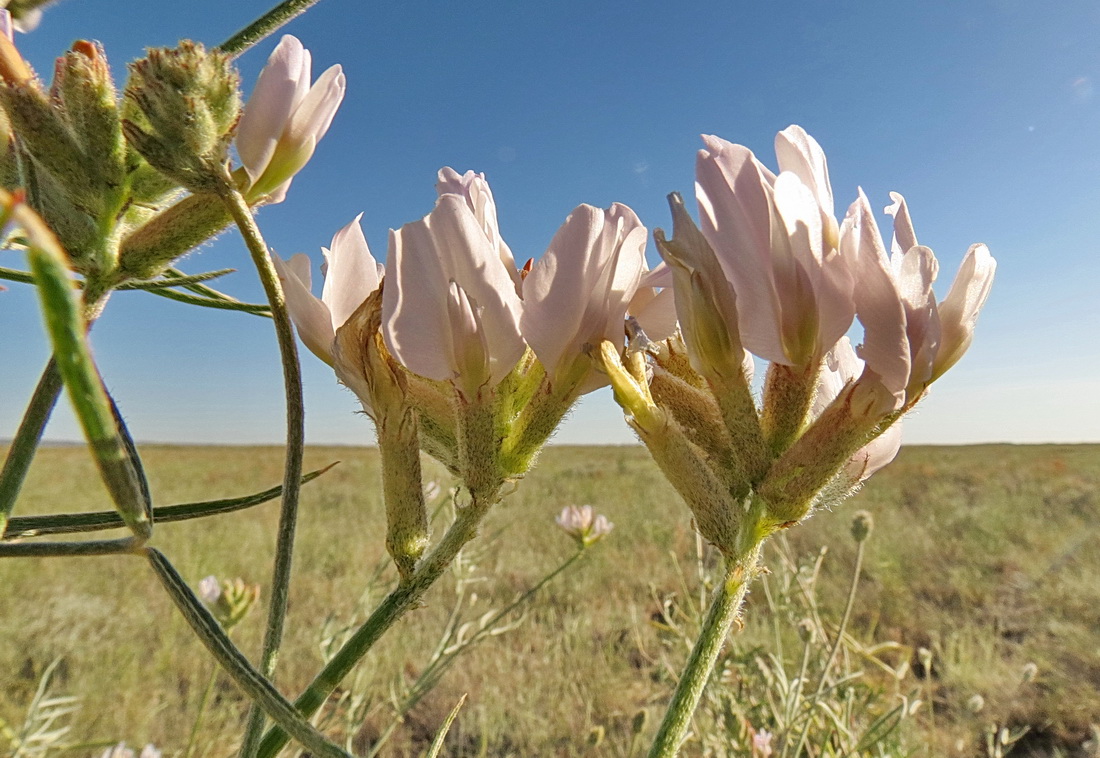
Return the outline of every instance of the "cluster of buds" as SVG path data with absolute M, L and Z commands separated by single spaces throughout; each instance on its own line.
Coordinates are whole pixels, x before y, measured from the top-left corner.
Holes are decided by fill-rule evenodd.
M 175 260 L 228 226 L 232 217 L 215 195 L 237 187 L 252 205 L 282 201 L 293 175 L 305 165 L 329 125 L 343 96 L 344 80 L 339 65 L 328 70 L 313 88 L 310 84 L 310 55 L 295 38 L 286 36 L 272 55 L 248 104 L 242 109 L 238 75 L 227 54 L 185 40 L 178 47 L 153 49 L 129 67 L 129 79 L 120 98 L 102 48 L 95 42 L 78 41 L 56 63 L 51 87 L 45 88 L 15 48 L 8 13 L 0 9 L 0 137 L 0 183 L 5 189 L 25 189 L 29 205 L 46 221 L 68 253 L 74 269 L 96 290 L 106 291 L 126 281 L 154 278 Z M 230 148 L 235 138 L 243 166 L 231 172 Z
M 325 284 L 320 299 L 312 295 L 308 257 L 301 255 L 277 262 L 291 315 L 306 346 L 333 367 L 340 381 L 355 392 L 378 429 L 389 520 L 388 547 L 405 575 L 427 545 L 427 524 L 416 455 L 423 448 L 459 478 L 474 502 L 492 502 L 503 484 L 522 476 L 577 397 L 607 383 L 586 354 L 586 346 L 603 342 L 624 346 L 624 323 L 628 312 L 665 337 L 676 328 L 672 299 L 655 292 L 657 272 L 647 271 L 644 253 L 648 232 L 631 209 L 618 203 L 605 210 L 582 204 L 569 215 L 538 262 L 518 268 L 499 231 L 493 195 L 483 175 L 443 168 L 438 175 L 436 208 L 424 218 L 390 232 L 386 267 L 375 263 L 357 219 L 336 234 L 325 254 Z
M 242 578 L 220 581 L 213 575 L 204 578 L 199 584 L 199 597 L 209 608 L 222 627 L 228 631 L 239 623 L 248 613 L 258 600 L 260 595 L 260 586 L 256 584 L 246 584 Z
M 931 290 L 939 268 L 930 249 L 918 244 L 904 199 L 895 193 L 888 211 L 895 220 L 890 256 L 862 191 L 840 224 L 836 219 L 824 152 L 804 130 L 794 125 L 777 135 L 778 176 L 761 164 L 748 148 L 708 136 L 697 161 L 697 195 L 702 229 L 697 227 L 677 195 L 671 196 L 673 238 L 656 231 L 657 247 L 672 273 L 680 334 L 662 341 L 635 327 L 635 338 L 623 357 L 613 344 L 596 352 L 633 427 L 693 512 L 697 528 L 728 557 L 744 556 L 769 534 L 802 520 L 818 505 L 836 502 L 894 457 L 900 444 L 900 419 L 969 346 L 977 316 L 989 292 L 996 264 L 983 244 L 972 246 L 946 299 L 938 304 Z M 752 393 L 753 355 L 769 362 L 761 408 Z M 864 327 L 864 340 L 856 350 L 845 336 L 857 317 Z

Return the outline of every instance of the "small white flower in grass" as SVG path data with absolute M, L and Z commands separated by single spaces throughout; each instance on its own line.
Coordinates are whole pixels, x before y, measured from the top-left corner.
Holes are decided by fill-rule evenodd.
M 556 518 L 556 522 L 560 528 L 573 538 L 583 547 L 593 544 L 604 537 L 614 528 L 614 524 L 601 514 L 595 514 L 592 507 L 588 505 L 579 506 L 571 505 L 565 507 Z
M 216 576 L 210 575 L 200 581 L 198 595 L 203 602 L 209 605 L 213 605 L 218 601 L 222 594 L 222 589 L 219 581 Z
M 341 66 L 335 65 L 326 70 L 311 87 L 311 56 L 298 39 L 286 34 L 270 56 L 243 111 L 237 130 L 237 151 L 252 183 L 245 195 L 253 202 L 265 197 L 268 203 L 282 202 L 294 176 L 310 159 L 319 141 L 327 131 L 344 95 L 346 83 Z
M 752 737 L 752 758 L 769 758 L 772 754 L 772 743 L 773 734 L 766 730 L 754 731 Z

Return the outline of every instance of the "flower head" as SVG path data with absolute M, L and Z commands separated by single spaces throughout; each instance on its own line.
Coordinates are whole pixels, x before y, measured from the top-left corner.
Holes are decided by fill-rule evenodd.
M 638 288 L 645 268 L 644 250 L 648 232 L 633 211 L 625 205 L 616 203 L 606 210 L 583 204 L 573 211 L 555 235 L 548 248 L 522 282 L 523 302 L 522 333 L 553 382 L 577 377 L 592 365 L 583 351 L 585 345 L 597 345 L 605 339 L 620 345 L 624 342 L 624 324 L 628 305 Z M 594 389 L 607 381 L 602 379 L 597 383 L 589 382 L 584 391 Z
M 411 371 L 433 380 L 452 382 L 467 398 L 475 396 L 483 386 L 495 386 L 512 370 L 526 349 L 519 327 L 521 307 L 512 272 L 502 259 L 499 239 L 492 239 L 486 229 L 496 229 L 495 213 L 478 216 L 471 207 L 469 194 L 445 192 L 439 196 L 434 210 L 420 221 L 410 223 L 390 233 L 382 307 L 382 328 L 386 346 L 394 357 Z
M 565 507 L 555 519 L 558 526 L 569 535 L 575 539 L 581 547 L 586 547 L 594 543 L 610 533 L 614 526 L 603 514 L 596 515 L 591 505 L 576 506 L 572 505 Z
M 893 204 L 886 209 L 894 218 L 894 234 L 889 258 L 866 196 L 861 192 L 845 218 L 844 255 L 853 262 L 859 282 L 855 295 L 857 313 L 866 331 L 859 352 L 866 362 L 867 374 L 894 393 L 896 409 L 912 407 L 933 381 L 955 364 L 970 345 L 978 314 L 989 294 L 997 264 L 984 244 L 971 245 L 947 297 L 938 304 L 932 289 L 940 267 L 930 248 L 918 244 L 906 203 L 901 195 L 892 192 Z
M 270 56 L 243 111 L 237 130 L 237 151 L 252 183 L 245 195 L 253 202 L 265 198 L 268 203 L 282 202 L 293 177 L 310 159 L 318 142 L 326 133 L 343 98 L 346 84 L 341 66 L 335 65 L 326 70 L 311 87 L 311 56 L 298 39 L 290 35 L 285 35 Z
M 310 258 L 298 253 L 285 262 L 273 254 L 273 260 L 284 288 L 288 309 L 303 342 L 312 352 L 328 364 L 333 365 L 333 343 L 336 330 L 345 323 L 354 311 L 379 287 L 384 270 L 371 254 L 360 225 L 361 213 L 355 219 L 336 233 L 329 248 L 321 248 L 326 263 L 321 267 L 325 278 L 321 297 L 317 298 L 311 292 Z
M 853 278 L 848 265 L 839 252 L 838 226 L 833 214 L 833 199 L 823 150 L 801 127 L 792 126 L 777 135 L 776 146 L 780 172 L 777 176 L 759 162 L 749 149 L 712 136 L 703 137 L 706 148 L 698 153 L 696 188 L 703 234 L 712 247 L 736 295 L 742 344 L 754 354 L 778 364 L 802 366 L 820 359 L 848 329 L 854 317 Z

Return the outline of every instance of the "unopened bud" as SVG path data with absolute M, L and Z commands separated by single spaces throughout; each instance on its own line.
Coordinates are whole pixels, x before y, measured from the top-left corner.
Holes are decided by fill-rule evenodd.
M 58 102 L 85 157 L 88 171 L 93 175 L 107 201 L 117 206 L 122 201 L 117 196 L 123 187 L 127 172 L 125 142 L 122 135 L 116 92 L 104 51 L 98 43 L 84 40 L 73 43 L 72 49 L 56 61 L 54 79 L 51 85 L 51 95 Z
M 981 694 L 974 694 L 967 700 L 966 707 L 969 712 L 973 714 L 981 713 L 985 706 L 985 701 Z
M 151 165 L 194 192 L 213 191 L 225 180 L 228 151 L 240 113 L 239 77 L 231 65 L 229 56 L 217 50 L 207 51 L 200 44 L 185 40 L 175 49 L 150 49 L 147 57 L 130 65 L 131 77 L 127 85 L 124 129 L 127 139 Z
M 869 511 L 861 510 L 854 514 L 851 529 L 851 534 L 857 543 L 861 543 L 866 540 L 872 531 L 874 526 L 872 514 Z

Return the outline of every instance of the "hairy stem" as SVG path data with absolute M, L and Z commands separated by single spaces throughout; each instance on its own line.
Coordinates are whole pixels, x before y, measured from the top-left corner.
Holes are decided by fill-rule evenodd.
M 286 401 L 287 439 L 281 507 L 271 588 L 271 597 L 260 667 L 262 674 L 271 680 L 276 667 L 285 624 L 303 463 L 304 441 L 304 405 L 300 367 L 294 333 L 282 288 L 262 235 L 244 198 L 231 182 L 226 182 L 221 196 L 242 234 L 261 280 L 271 309 L 281 356 Z M 240 755 L 251 756 L 263 731 L 263 711 L 254 702 Z
M 235 56 L 244 52 L 305 11 L 320 0 L 285 0 L 250 24 L 233 35 L 219 46 L 221 51 Z
M 676 756 L 689 728 L 691 719 L 700 700 L 728 633 L 740 611 L 759 556 L 758 547 L 754 547 L 747 555 L 734 562 L 727 561 L 726 575 L 716 591 L 700 632 L 649 753 L 649 758 L 669 758 Z

